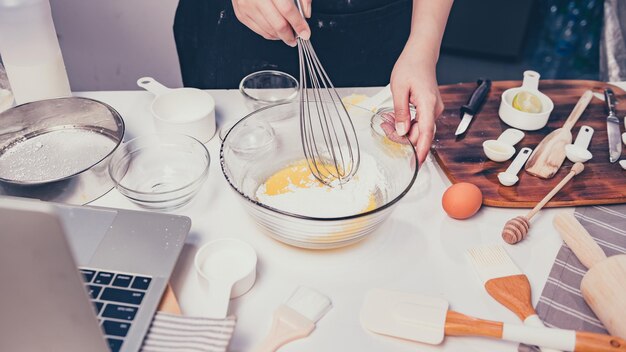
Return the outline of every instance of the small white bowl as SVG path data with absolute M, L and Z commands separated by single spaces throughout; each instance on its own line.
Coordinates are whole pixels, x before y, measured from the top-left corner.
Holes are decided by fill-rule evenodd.
M 538 130 L 542 128 L 547 124 L 550 115 L 554 108 L 554 104 L 550 98 L 538 90 L 538 84 L 540 75 L 534 71 L 525 71 L 523 83 L 521 87 L 511 88 L 503 92 L 501 98 L 501 102 L 499 110 L 499 115 L 502 121 L 511 126 L 521 130 L 530 131 Z M 538 113 L 523 112 L 514 108 L 512 104 L 515 95 L 522 91 L 527 91 L 539 98 L 542 104 L 542 111 Z

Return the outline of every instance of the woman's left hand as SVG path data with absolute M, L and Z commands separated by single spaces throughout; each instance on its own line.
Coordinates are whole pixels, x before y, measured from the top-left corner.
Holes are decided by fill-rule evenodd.
M 395 137 L 407 135 L 409 139 L 416 147 L 420 164 L 424 161 L 430 149 L 434 135 L 436 117 L 440 116 L 445 108 L 440 95 L 436 78 L 436 60 L 427 57 L 421 56 L 419 48 L 412 47 L 414 44 L 409 41 L 395 64 L 391 77 L 391 89 L 393 97 L 395 120 Z M 409 104 L 414 105 L 416 110 L 415 120 L 411 122 L 411 117 Z

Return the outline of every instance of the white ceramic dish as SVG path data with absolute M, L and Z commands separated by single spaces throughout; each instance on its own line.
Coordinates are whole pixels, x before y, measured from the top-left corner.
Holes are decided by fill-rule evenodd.
M 554 108 L 554 104 L 550 98 L 538 90 L 538 86 L 540 75 L 534 71 L 525 71 L 522 87 L 511 88 L 503 92 L 501 98 L 501 102 L 499 110 L 499 115 L 502 121 L 511 126 L 521 130 L 530 131 L 538 130 L 544 127 L 548 122 L 550 114 Z M 539 98 L 542 104 L 542 111 L 538 113 L 531 113 L 518 110 L 513 107 L 513 100 L 516 94 L 523 91 L 527 91 L 533 94 Z
M 154 117 L 155 126 L 159 132 L 184 134 L 195 138 L 203 143 L 207 143 L 214 135 L 216 131 L 215 112 L 215 102 L 211 95 L 205 91 L 194 88 L 183 88 L 171 89 L 166 87 L 151 77 L 143 77 L 137 80 L 138 86 L 143 88 L 154 94 L 155 98 L 152 103 L 150 108 Z

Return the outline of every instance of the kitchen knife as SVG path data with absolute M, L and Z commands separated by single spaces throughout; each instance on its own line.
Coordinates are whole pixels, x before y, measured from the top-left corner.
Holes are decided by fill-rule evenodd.
M 461 107 L 460 111 L 462 115 L 462 119 L 455 133 L 455 137 L 456 136 L 463 134 L 467 129 L 473 117 L 478 111 L 486 99 L 491 86 L 491 80 L 487 79 L 479 79 L 477 82 L 477 88 L 475 89 L 467 103 Z
M 618 161 L 621 155 L 622 149 L 620 134 L 619 120 L 617 117 L 615 110 L 615 102 L 614 92 L 610 89 L 605 89 L 604 91 L 606 106 L 608 111 L 607 122 L 607 129 L 609 149 L 609 159 L 611 163 Z

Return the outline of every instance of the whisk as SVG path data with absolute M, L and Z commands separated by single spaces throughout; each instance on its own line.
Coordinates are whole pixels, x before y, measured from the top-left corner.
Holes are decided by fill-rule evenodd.
M 356 173 L 360 164 L 360 150 L 357 136 L 354 125 L 346 108 L 342 102 L 340 97 L 318 58 L 310 41 L 298 37 L 297 42 L 299 61 L 300 126 L 303 151 L 310 170 L 316 179 L 329 186 L 340 186 L 350 180 Z M 300 13 L 304 16 L 300 0 L 295 0 Z

